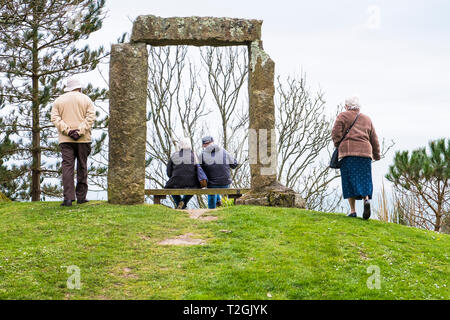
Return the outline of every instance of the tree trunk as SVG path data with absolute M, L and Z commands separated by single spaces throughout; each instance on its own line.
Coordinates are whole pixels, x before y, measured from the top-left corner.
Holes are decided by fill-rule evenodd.
M 41 192 L 40 185 L 41 163 L 40 134 L 40 126 L 39 103 L 39 79 L 38 74 L 39 70 L 38 51 L 38 29 L 36 25 L 33 30 L 33 46 L 32 57 L 33 55 L 32 70 L 33 74 L 32 79 L 32 160 L 32 182 L 31 191 L 32 201 L 40 201 L 40 196 Z
M 435 230 L 433 231 L 439 232 L 441 231 L 442 221 L 442 216 L 441 203 L 439 200 L 438 207 L 438 211 L 436 215 Z

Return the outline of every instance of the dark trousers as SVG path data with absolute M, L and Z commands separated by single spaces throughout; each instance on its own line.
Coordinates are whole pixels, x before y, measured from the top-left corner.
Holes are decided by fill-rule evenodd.
M 175 204 L 177 208 L 181 200 L 182 201 L 184 202 L 184 207 L 186 207 L 189 201 L 192 199 L 193 195 L 186 195 L 182 196 L 178 195 L 172 195 L 172 197 L 175 203 Z
M 91 143 L 61 143 L 60 147 L 62 155 L 62 177 L 64 193 L 64 200 L 85 200 L 88 190 L 87 178 L 88 176 L 87 159 L 91 151 Z M 75 190 L 74 181 L 74 175 L 75 159 L 77 163 L 76 173 L 77 171 L 77 184 Z

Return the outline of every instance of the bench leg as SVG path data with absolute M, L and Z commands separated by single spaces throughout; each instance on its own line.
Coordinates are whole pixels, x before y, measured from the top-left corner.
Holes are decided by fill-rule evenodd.
M 233 199 L 234 200 L 233 202 L 236 206 L 236 199 L 240 198 L 242 195 L 243 194 L 237 194 L 235 195 L 228 195 L 228 197 Z
M 161 204 L 161 199 L 165 199 L 166 197 L 166 195 L 154 195 L 154 202 L 155 206 L 157 203 L 157 205 Z

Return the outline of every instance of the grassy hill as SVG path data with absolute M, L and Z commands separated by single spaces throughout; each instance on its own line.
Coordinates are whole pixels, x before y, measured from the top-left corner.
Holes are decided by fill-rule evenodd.
M 450 299 L 450 236 L 371 220 L 352 219 L 339 214 L 327 214 L 295 209 L 248 207 L 233 207 L 209 213 L 218 217 L 217 221 L 191 220 L 187 213 L 173 210 L 160 206 L 115 206 L 100 201 L 61 209 L 58 203 L 0 203 L 0 299 Z M 163 240 L 187 234 L 203 240 L 205 244 L 197 246 L 167 246 L 158 244 Z M 69 290 L 66 285 L 68 277 L 67 265 L 80 267 L 81 290 Z M 369 289 L 366 282 L 372 274 L 367 272 L 370 266 L 378 266 L 381 277 L 381 289 Z

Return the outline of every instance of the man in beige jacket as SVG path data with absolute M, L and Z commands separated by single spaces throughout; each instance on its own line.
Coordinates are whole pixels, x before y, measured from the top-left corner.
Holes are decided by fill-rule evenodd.
M 72 77 L 68 79 L 64 94 L 55 100 L 52 109 L 51 116 L 51 120 L 57 129 L 59 134 L 59 144 L 62 155 L 62 177 L 64 193 L 64 200 L 61 206 L 71 206 L 76 197 L 77 203 L 82 204 L 87 202 L 86 197 L 88 190 L 87 178 L 88 174 L 87 159 L 91 151 L 91 129 L 94 123 L 96 116 L 94 105 L 91 99 L 86 95 L 81 92 L 82 86 L 81 82 L 77 79 Z M 74 175 L 75 159 L 77 163 L 77 184 L 75 189 L 74 185 Z

